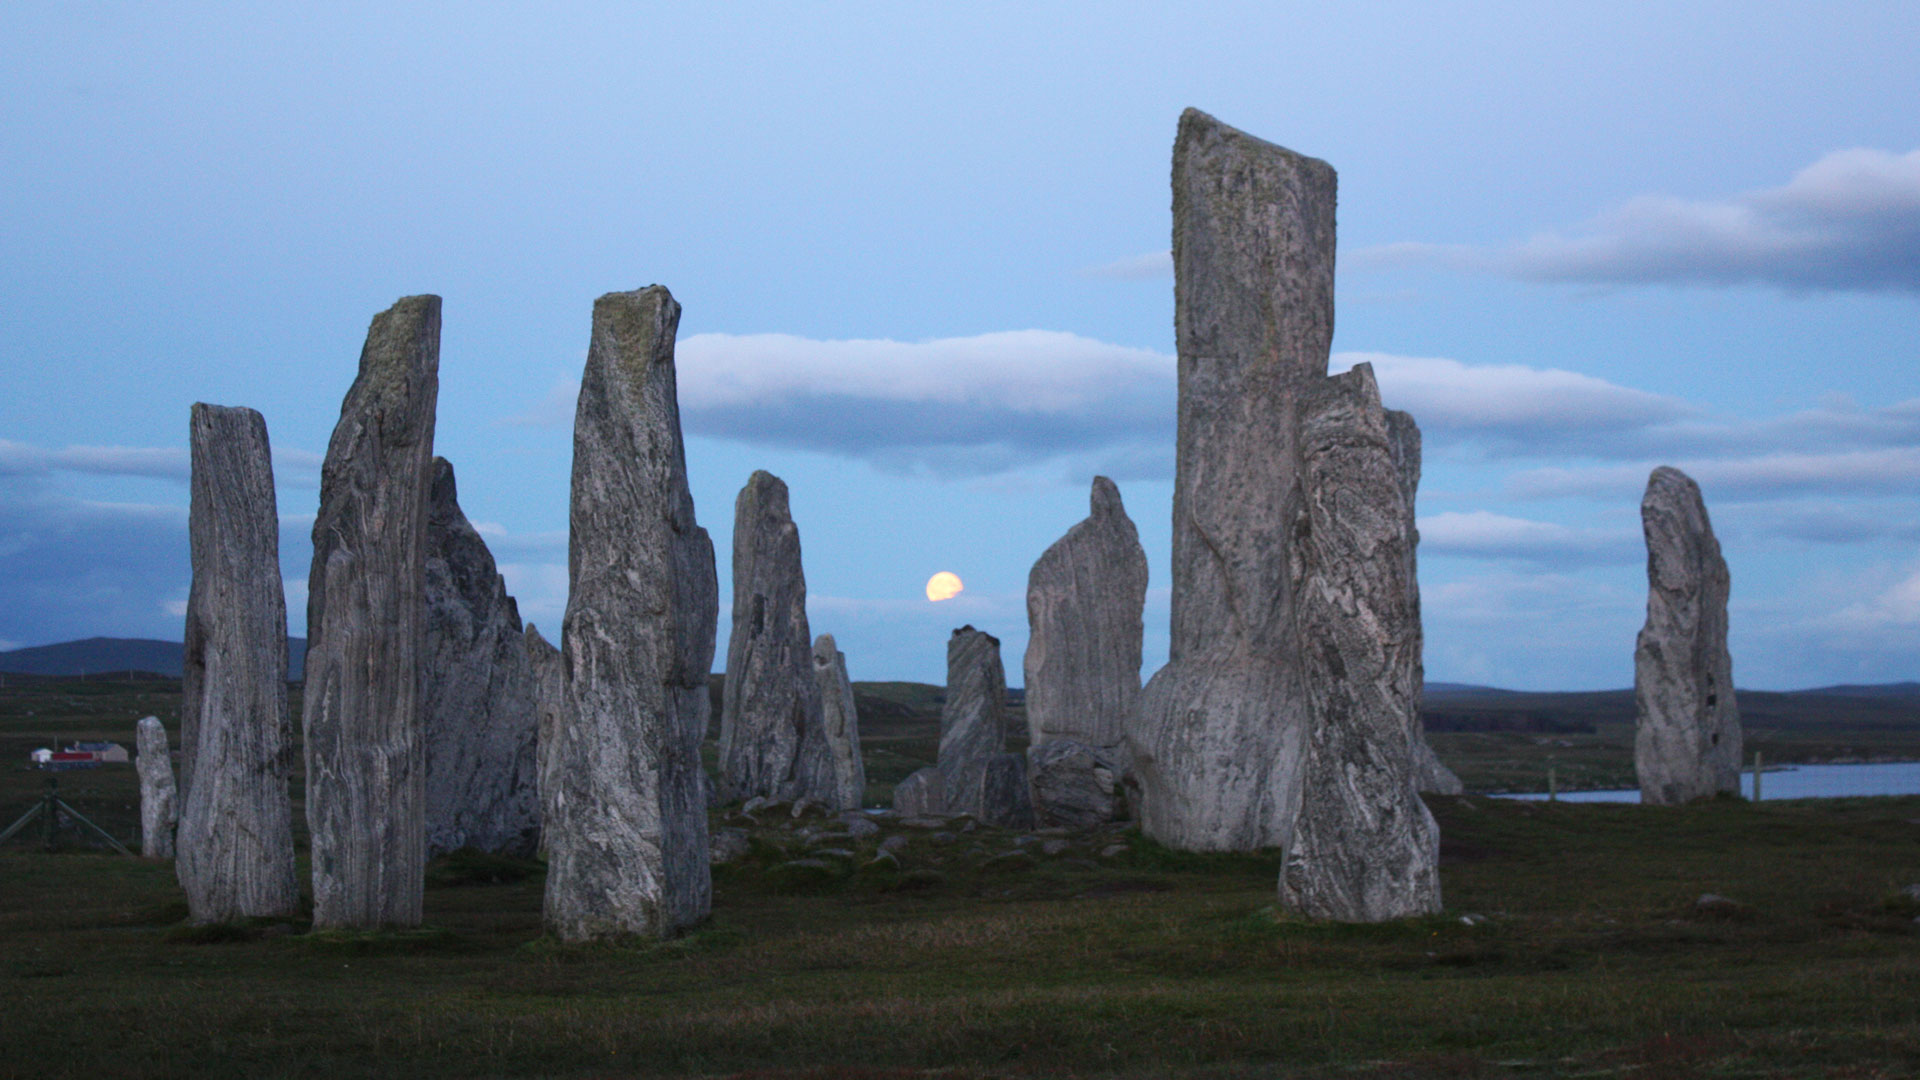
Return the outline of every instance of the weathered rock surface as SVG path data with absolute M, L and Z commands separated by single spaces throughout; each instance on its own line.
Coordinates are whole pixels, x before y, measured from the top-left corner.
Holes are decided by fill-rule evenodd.
M 821 733 L 826 752 L 827 773 L 820 798 L 835 809 L 848 810 L 860 807 L 864 798 L 866 779 L 861 751 L 857 705 L 847 670 L 845 655 L 838 651 L 832 635 L 822 634 L 813 642 L 811 663 L 821 702 Z
M 1033 748 L 1056 739 L 1069 739 L 1108 750 L 1123 745 L 1127 719 L 1136 710 L 1140 689 L 1144 599 L 1148 583 L 1147 559 L 1114 481 L 1100 475 L 1092 483 L 1090 516 L 1075 525 L 1043 554 L 1030 571 L 1027 597 L 1030 637 L 1024 660 L 1025 704 Z
M 177 790 L 166 731 L 157 717 L 149 716 L 138 721 L 136 728 L 136 767 L 140 784 L 141 802 L 142 854 L 148 858 L 171 859 L 175 853 L 175 829 L 178 817 Z
M 1651 473 L 1641 510 L 1648 555 L 1649 598 L 1646 623 L 1639 634 L 1635 654 L 1635 686 L 1638 717 L 1635 760 L 1643 804 L 1674 805 L 1725 792 L 1737 795 L 1743 739 L 1727 644 L 1730 577 L 1697 484 L 1679 470 L 1662 466 Z
M 1309 917 L 1366 923 L 1439 911 L 1438 827 L 1416 790 L 1410 749 L 1417 725 L 1421 642 L 1412 573 L 1413 531 L 1389 430 L 1370 365 L 1362 364 L 1313 388 L 1302 400 L 1303 513 L 1289 554 L 1294 564 L 1294 607 L 1301 637 L 1302 682 L 1312 719 L 1303 766 L 1301 809 L 1279 880 L 1282 904 Z
M 1000 752 L 989 759 L 983 776 L 978 820 L 985 824 L 1012 829 L 1031 829 L 1034 825 L 1035 817 L 1025 754 Z
M 1386 419 L 1393 457 L 1399 479 L 1410 543 L 1407 549 L 1406 581 L 1410 590 L 1408 621 L 1404 631 L 1414 637 L 1415 690 L 1410 737 L 1416 787 L 1422 793 L 1459 796 L 1465 790 L 1458 777 L 1440 761 L 1427 741 L 1421 715 L 1424 682 L 1423 635 L 1417 567 L 1417 549 L 1419 538 L 1416 522 L 1417 493 L 1422 467 L 1422 437 L 1415 419 L 1404 411 L 1386 410 Z
M 1120 768 L 1111 752 L 1073 739 L 1057 738 L 1028 749 L 1027 768 L 1036 822 L 1043 827 L 1089 828 L 1122 817 L 1126 806 L 1119 786 Z
M 279 526 L 267 429 L 261 414 L 251 409 L 194 404 L 190 420 L 192 475 L 190 521 L 192 575 L 185 629 L 179 818 L 175 841 L 176 871 L 195 923 L 295 914 L 298 901 L 288 783 L 293 742 L 288 709 L 286 611 L 279 561 Z
M 1004 751 L 1006 734 L 1005 681 L 998 639 L 968 625 L 954 631 L 948 644 L 948 674 L 937 762 L 946 812 L 971 815 L 984 821 L 983 785 L 989 761 Z
M 673 352 L 680 307 L 664 286 L 599 297 L 575 420 L 570 533 L 570 594 L 561 637 L 568 692 L 557 744 L 544 921 L 556 938 L 572 941 L 636 934 L 665 935 L 706 917 L 711 903 L 710 852 L 699 745 L 707 730 L 718 593 L 712 542 L 694 518 L 679 420 Z
M 413 296 L 375 317 L 325 458 L 310 570 L 304 705 L 307 813 L 311 839 L 315 927 L 413 926 L 421 922 L 425 856 L 424 811 L 425 762 L 419 695 L 428 502 L 436 408 L 441 303 L 436 296 Z
M 733 539 L 733 609 L 719 738 L 720 800 L 726 802 L 762 795 L 785 801 L 831 795 L 832 767 L 822 728 L 820 687 L 812 668 L 811 636 L 806 611 L 806 592 L 798 530 L 790 516 L 787 485 L 769 472 L 755 471 L 736 499 Z
M 1299 408 L 1301 393 L 1324 379 L 1333 327 L 1335 176 L 1332 167 L 1245 134 L 1191 108 L 1181 118 L 1172 167 L 1179 397 L 1173 541 L 1170 662 L 1148 682 L 1128 734 L 1137 811 L 1146 834 L 1172 847 L 1195 850 L 1246 850 L 1288 844 L 1298 802 L 1299 770 L 1308 719 L 1300 680 L 1289 553 L 1300 507 Z
M 533 623 L 528 623 L 523 634 L 536 712 L 536 772 L 541 828 L 539 851 L 544 855 L 548 849 L 546 823 L 552 815 L 551 800 L 558 788 L 556 747 L 566 701 L 566 676 L 561 652 L 543 638 Z
M 434 458 L 430 492 L 427 551 L 424 577 L 425 631 L 420 696 L 425 745 L 425 827 L 428 858 L 463 848 L 529 857 L 537 850 L 539 835 L 536 686 L 517 608 L 485 543 L 459 507 L 454 469 L 444 458 Z
M 916 818 L 946 813 L 940 770 L 936 767 L 930 766 L 915 771 L 894 787 L 892 802 L 893 810 L 903 818 Z

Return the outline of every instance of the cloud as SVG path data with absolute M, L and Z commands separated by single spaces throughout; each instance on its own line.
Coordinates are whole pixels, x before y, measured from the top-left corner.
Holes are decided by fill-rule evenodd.
M 1170 279 L 1174 276 L 1171 250 L 1162 250 L 1124 258 L 1108 263 L 1083 268 L 1079 272 L 1080 276 L 1121 280 L 1141 280 Z
M 1775 497 L 1795 494 L 1920 495 L 1920 446 L 1835 453 L 1782 453 L 1755 457 L 1682 461 L 1676 465 L 1699 482 L 1710 503 L 1717 497 Z M 1550 467 L 1519 472 L 1507 478 L 1506 492 L 1514 498 L 1623 497 L 1642 492 L 1651 469 L 1660 462 L 1585 468 Z
M 1625 387 L 1576 372 L 1515 365 L 1469 365 L 1453 359 L 1412 357 L 1362 352 L 1335 353 L 1328 370 L 1338 373 L 1362 362 L 1372 363 L 1386 406 L 1411 412 L 1425 431 L 1496 437 L 1536 446 L 1544 439 L 1593 441 L 1594 437 L 1648 428 L 1694 415 L 1699 411 L 1682 400 Z
M 1531 281 L 1621 285 L 1665 283 L 1724 286 L 1761 283 L 1791 290 L 1920 292 L 1920 149 L 1900 155 L 1872 148 L 1833 151 L 1799 172 L 1785 185 L 1715 200 L 1690 200 L 1661 195 L 1640 196 L 1570 233 L 1546 233 L 1502 249 L 1407 243 L 1364 249 L 1348 265 L 1373 266 L 1426 263 L 1489 271 Z
M 1578 529 L 1552 523 L 1504 516 L 1483 511 L 1442 513 L 1419 519 L 1420 553 L 1490 559 L 1514 559 L 1562 565 L 1591 564 L 1600 565 L 1634 563 L 1644 558 L 1643 540 L 1637 531 Z
M 1920 628 L 1920 569 L 1917 569 L 1870 598 L 1841 608 L 1822 621 L 1842 631 L 1873 632 L 1893 629 Z
M 191 480 L 191 455 L 186 447 L 114 447 L 80 446 L 51 450 L 0 438 L 0 477 L 46 476 L 56 472 L 160 478 L 186 482 Z M 276 480 L 285 486 L 317 488 L 323 455 L 296 449 L 277 449 L 273 451 Z

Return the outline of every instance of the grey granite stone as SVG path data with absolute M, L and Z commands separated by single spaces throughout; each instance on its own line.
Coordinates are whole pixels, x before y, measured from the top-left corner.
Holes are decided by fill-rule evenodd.
M 821 702 L 821 733 L 825 748 L 826 773 L 819 785 L 822 800 L 838 810 L 854 809 L 861 806 L 866 788 L 866 779 L 861 749 L 857 705 L 847 670 L 845 655 L 838 651 L 833 636 L 822 633 L 813 643 L 811 663 Z
M 1024 659 L 1025 704 L 1032 746 L 1039 747 L 1054 739 L 1070 739 L 1111 752 L 1123 744 L 1127 720 L 1138 706 L 1143 630 L 1142 612 L 1148 583 L 1148 565 L 1135 528 L 1126 514 L 1117 485 L 1102 475 L 1093 480 L 1090 516 L 1075 525 L 1040 557 L 1030 571 L 1027 594 L 1030 637 Z
M 992 756 L 988 761 L 982 782 L 980 811 L 977 816 L 982 823 L 1006 829 L 1031 829 L 1034 825 L 1034 810 L 1028 778 L 1026 757 L 1018 753 L 1001 753 Z
M 1424 683 L 1423 634 L 1417 566 L 1417 548 L 1419 537 L 1416 522 L 1417 493 L 1422 467 L 1422 436 L 1414 417 L 1403 411 L 1387 410 L 1386 419 L 1393 457 L 1398 475 L 1411 542 L 1408 546 L 1405 579 L 1410 590 L 1408 622 L 1403 631 L 1415 637 L 1415 698 L 1409 735 L 1417 788 L 1425 794 L 1458 795 L 1465 791 L 1457 776 L 1441 762 L 1428 743 L 1420 717 Z
M 970 815 L 985 821 L 983 787 L 989 761 L 1006 749 L 1005 680 L 998 639 L 968 625 L 954 631 L 948 643 L 948 677 L 941 719 L 941 733 L 937 762 L 946 812 Z
M 1348 373 L 1325 380 L 1303 398 L 1301 435 L 1305 503 L 1289 554 L 1294 562 L 1294 602 L 1310 723 L 1303 769 L 1301 808 L 1279 881 L 1282 904 L 1312 918 L 1366 923 L 1434 913 L 1440 909 L 1437 824 L 1416 791 L 1410 747 L 1418 716 L 1420 634 L 1411 583 L 1412 516 L 1407 514 L 1391 438 L 1370 365 L 1361 363 Z
M 1646 622 L 1638 637 L 1635 655 L 1635 693 L 1638 716 L 1635 759 L 1643 803 L 1675 805 L 1721 793 L 1738 794 L 1743 735 L 1731 672 L 1731 657 L 1727 646 L 1729 574 L 1697 483 L 1677 469 L 1662 466 L 1651 473 L 1641 510 L 1648 555 L 1649 592 Z
M 464 848 L 528 857 L 536 852 L 539 836 L 536 685 L 518 611 L 485 543 L 460 508 L 453 466 L 443 458 L 434 458 L 430 494 L 427 556 L 424 576 L 425 630 L 420 696 L 425 745 L 425 826 L 428 857 Z
M 1028 772 L 1036 821 L 1040 826 L 1063 826 L 1076 829 L 1089 828 L 1122 816 L 1126 807 L 1119 786 L 1120 768 L 1112 752 L 1071 739 L 1057 738 L 1028 749 Z
M 710 859 L 700 745 L 708 727 L 709 689 L 717 616 L 717 583 L 712 542 L 696 520 L 687 477 L 677 403 L 673 348 L 680 308 L 663 286 L 602 296 L 594 305 L 592 332 L 576 416 L 570 527 L 570 594 L 561 637 L 568 697 L 557 741 L 544 918 L 549 933 L 570 941 L 643 934 L 664 936 L 706 917 L 711 903 Z
M 192 474 L 190 520 L 192 578 L 186 615 L 181 717 L 181 775 L 174 863 L 194 923 L 295 914 L 298 905 L 289 781 L 293 742 L 288 707 L 286 609 L 279 560 L 279 525 L 267 429 L 261 414 L 251 409 L 194 404 L 190 419 Z
M 177 790 L 167 733 L 157 717 L 147 716 L 138 721 L 136 728 L 136 767 L 140 784 L 141 806 L 142 854 L 148 858 L 171 859 L 175 856 L 175 832 L 178 816 Z
M 946 813 L 941 774 L 937 767 L 930 766 L 915 771 L 894 787 L 891 807 L 904 819 L 901 823 L 906 826 L 913 819 Z
M 545 856 L 548 847 L 545 823 L 551 814 L 550 801 L 558 789 L 557 752 L 558 738 L 566 705 L 566 678 L 561 652 L 543 638 L 534 624 L 528 622 L 523 634 L 536 714 L 536 775 L 541 826 L 540 853 Z

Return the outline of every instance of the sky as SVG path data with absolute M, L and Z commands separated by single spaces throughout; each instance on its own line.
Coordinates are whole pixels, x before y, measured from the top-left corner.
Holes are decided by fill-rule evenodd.
M 437 444 L 525 616 L 553 638 L 565 607 L 570 422 L 595 296 L 660 282 L 684 305 L 677 358 L 692 494 L 719 553 L 725 658 L 732 500 L 755 468 L 784 477 L 803 542 L 813 631 L 835 633 L 855 679 L 943 680 L 946 636 L 964 622 L 999 636 L 1011 683 L 1020 682 L 1027 570 L 1086 510 L 1093 475 L 1116 478 L 1150 559 L 1145 670 L 1166 659 L 1175 406 L 1168 176 L 1177 115 L 1190 105 L 1339 170 L 1336 370 L 1372 362 L 1388 406 L 1412 411 L 1425 432 L 1420 561 L 1429 679 L 1556 691 L 1627 686 L 1647 589 L 1637 507 L 1650 468 L 1674 463 L 1700 481 L 1732 574 L 1731 646 L 1738 685 L 1770 689 L 1920 678 L 1920 109 L 1920 5 L 1732 3 L 1250 5 L 612 4 L 150 5 L 83 3 L 0 5 L 0 649 L 99 635 L 180 638 L 188 585 L 186 420 L 194 400 L 259 408 L 273 440 L 292 633 L 301 634 L 320 461 L 372 315 L 408 293 L 444 296 Z M 959 597 L 930 603 L 924 582 L 943 569 L 966 581 Z

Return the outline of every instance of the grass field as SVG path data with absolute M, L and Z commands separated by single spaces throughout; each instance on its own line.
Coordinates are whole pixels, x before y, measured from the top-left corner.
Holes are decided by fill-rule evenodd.
M 49 855 L 14 842 L 0 852 L 0 1076 L 748 1076 L 752 1077 L 1201 1076 L 1528 1077 L 1907 1076 L 1920 1070 L 1920 904 L 1903 891 L 1920 880 L 1920 798 L 1707 804 L 1687 808 L 1525 803 L 1472 797 L 1431 802 L 1443 826 L 1444 917 L 1371 927 L 1311 926 L 1275 912 L 1276 855 L 1196 856 L 1169 852 L 1122 828 L 1073 838 L 887 824 L 881 836 L 852 840 L 830 819 L 716 814 L 712 826 L 748 832 L 749 854 L 716 870 L 713 918 L 678 941 L 565 948 L 540 936 L 541 865 L 456 854 L 431 867 L 425 929 L 401 933 L 311 933 L 300 923 L 192 930 L 168 865 L 81 850 Z M 128 686 L 96 698 L 47 686 L 33 704 L 0 697 L 0 754 L 33 731 L 124 736 L 89 709 L 137 693 L 166 717 L 161 690 Z M 129 836 L 132 770 L 124 768 L 65 774 L 62 789 L 82 811 Z M 38 790 L 39 774 L 1 769 L 0 815 L 16 815 Z M 903 769 L 915 759 L 912 719 L 875 730 Z M 905 835 L 898 868 L 868 866 L 881 839 Z M 1698 909 L 1704 892 L 1735 903 Z

